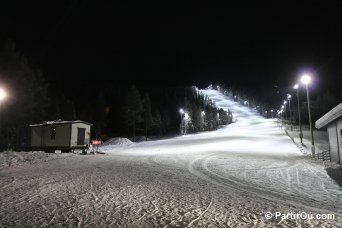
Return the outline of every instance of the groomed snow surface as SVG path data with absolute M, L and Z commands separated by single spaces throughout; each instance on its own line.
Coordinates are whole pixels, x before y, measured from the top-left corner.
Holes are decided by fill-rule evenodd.
M 214 90 L 204 90 L 206 94 L 220 107 L 231 110 L 237 119 L 235 123 L 216 131 L 177 137 L 170 139 L 137 143 L 128 143 L 123 141 L 121 146 L 106 146 L 106 155 L 77 155 L 35 163 L 31 165 L 3 169 L 0 173 L 0 227 L 177 227 L 315 227 L 319 226 L 330 227 L 342 226 L 341 218 L 342 210 L 342 190 L 327 174 L 321 162 L 313 160 L 302 154 L 295 144 L 273 120 L 262 118 L 254 111 L 230 101 L 226 97 Z M 265 212 L 296 213 L 334 213 L 335 219 L 326 220 L 284 219 L 265 219 Z

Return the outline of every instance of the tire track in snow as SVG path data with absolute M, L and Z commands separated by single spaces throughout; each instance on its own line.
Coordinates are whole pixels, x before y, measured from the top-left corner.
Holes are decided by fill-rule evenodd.
M 253 194 L 255 197 L 272 202 L 276 202 L 288 204 L 299 207 L 303 207 L 309 209 L 322 213 L 322 209 L 328 212 L 332 212 L 330 204 L 325 204 L 325 208 L 323 208 L 312 206 L 307 202 L 307 200 L 311 201 L 313 199 L 306 199 L 306 201 L 301 198 L 297 196 L 285 194 L 281 192 L 275 192 L 273 189 L 269 190 L 265 188 L 262 189 L 250 184 L 241 182 L 241 180 L 234 178 L 228 178 L 214 172 L 207 167 L 206 162 L 213 155 L 208 155 L 197 159 L 192 162 L 188 168 L 191 173 L 200 178 L 216 185 L 217 186 L 222 187 L 230 193 L 233 193 L 227 189 L 233 190 L 238 196 L 240 192 L 244 192 L 248 194 Z M 288 168 L 294 168 L 300 164 L 296 164 L 294 165 L 289 165 Z M 284 167 L 278 170 L 286 170 Z
M 212 205 L 214 201 L 214 198 L 213 193 L 211 193 L 212 197 L 210 202 L 206 209 L 201 213 L 198 217 L 191 221 L 187 227 L 190 227 L 202 217 L 209 209 Z

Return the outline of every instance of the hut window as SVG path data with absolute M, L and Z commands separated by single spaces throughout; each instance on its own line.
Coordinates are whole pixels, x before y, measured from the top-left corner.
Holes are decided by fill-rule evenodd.
M 51 139 L 54 140 L 56 136 L 56 127 L 52 127 L 51 130 Z

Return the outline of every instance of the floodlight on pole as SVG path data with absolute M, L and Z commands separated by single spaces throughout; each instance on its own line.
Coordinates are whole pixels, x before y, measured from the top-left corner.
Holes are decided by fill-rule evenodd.
M 301 118 L 300 108 L 299 93 L 299 85 L 297 84 L 295 84 L 293 88 L 296 90 L 297 102 L 298 115 L 299 127 L 300 131 L 299 136 L 302 144 L 304 142 L 302 141 L 303 135 L 302 131 Z
M 179 109 L 181 120 L 180 127 L 180 131 L 182 135 L 184 131 L 183 128 L 183 124 L 184 126 L 183 121 L 183 117 L 184 111 L 181 107 L 181 109 Z
M 286 106 L 287 102 L 285 99 L 283 103 L 284 105 L 283 104 L 284 109 L 283 107 L 284 111 L 285 122 L 286 120 L 287 122 L 287 113 Z
M 6 91 L 2 88 L 0 86 L 0 113 L 1 111 L 1 102 L 6 99 L 7 95 Z M 1 125 L 0 127 L 1 130 Z M 0 123 L 1 124 L 1 121 Z
M 313 133 L 311 117 L 310 104 L 310 99 L 308 85 L 310 84 L 311 80 L 311 79 L 310 75 L 306 74 L 304 74 L 301 78 L 301 82 L 305 85 L 307 94 L 308 111 L 309 118 L 309 122 L 311 135 L 312 149 L 312 154 L 314 157 L 315 153 L 314 140 Z
M 6 100 L 7 95 L 6 91 L 2 88 L 0 86 L 0 102 L 4 100 L 5 98 Z
M 287 98 L 289 102 L 289 107 L 290 117 L 290 121 L 291 131 L 293 131 L 292 118 L 291 103 L 291 96 L 292 98 L 291 94 L 287 94 Z
M 301 78 L 301 82 L 305 85 L 306 85 L 310 84 L 311 80 L 311 79 L 310 75 L 306 74 L 304 74 Z

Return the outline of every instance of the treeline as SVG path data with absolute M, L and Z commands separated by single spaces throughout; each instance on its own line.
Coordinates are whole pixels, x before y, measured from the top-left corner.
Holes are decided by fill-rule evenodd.
M 192 133 L 217 129 L 221 125 L 225 125 L 231 123 L 233 118 L 232 113 L 228 110 L 217 109 L 214 104 L 210 99 L 199 92 L 198 88 L 194 87 L 151 87 L 130 85 L 132 86 L 109 86 L 102 89 L 97 99 L 91 101 L 91 105 L 80 107 L 80 113 L 86 113 L 89 115 L 81 115 L 83 120 L 93 123 L 94 138 L 100 137 L 104 139 L 117 136 L 125 136 L 136 142 L 136 135 L 141 141 L 141 136 L 145 136 L 145 139 L 167 135 L 171 135 Z
M 232 123 L 232 114 L 227 110 L 218 110 L 210 99 L 199 92 L 196 87 L 175 87 L 163 86 L 159 87 L 116 85 L 110 85 L 104 84 L 93 91 L 92 88 L 85 88 L 86 92 L 76 96 L 77 92 L 73 91 L 68 91 L 62 94 L 58 91 L 53 93 L 39 70 L 32 67 L 24 55 L 17 51 L 14 42 L 8 42 L 0 49 L 0 85 L 7 91 L 8 97 L 0 103 L 0 150 L 10 148 L 17 150 L 27 149 L 29 145 L 29 125 L 51 120 L 75 120 L 80 119 L 92 123 L 92 139 L 100 137 L 104 140 L 110 137 L 127 137 L 133 140 L 138 136 L 140 141 L 142 137 L 149 138 L 159 137 L 165 135 L 173 135 L 200 132 L 217 129 L 222 125 Z M 179 113 L 182 108 L 183 113 Z
M 0 149 L 2 150 L 8 147 L 26 147 L 28 140 L 28 124 L 33 123 L 40 122 L 49 117 L 48 111 L 49 112 L 50 101 L 47 95 L 48 87 L 41 72 L 38 70 L 31 68 L 26 57 L 16 50 L 14 42 L 7 42 L 0 48 L 0 86 L 6 90 L 7 96 L 0 104 Z

